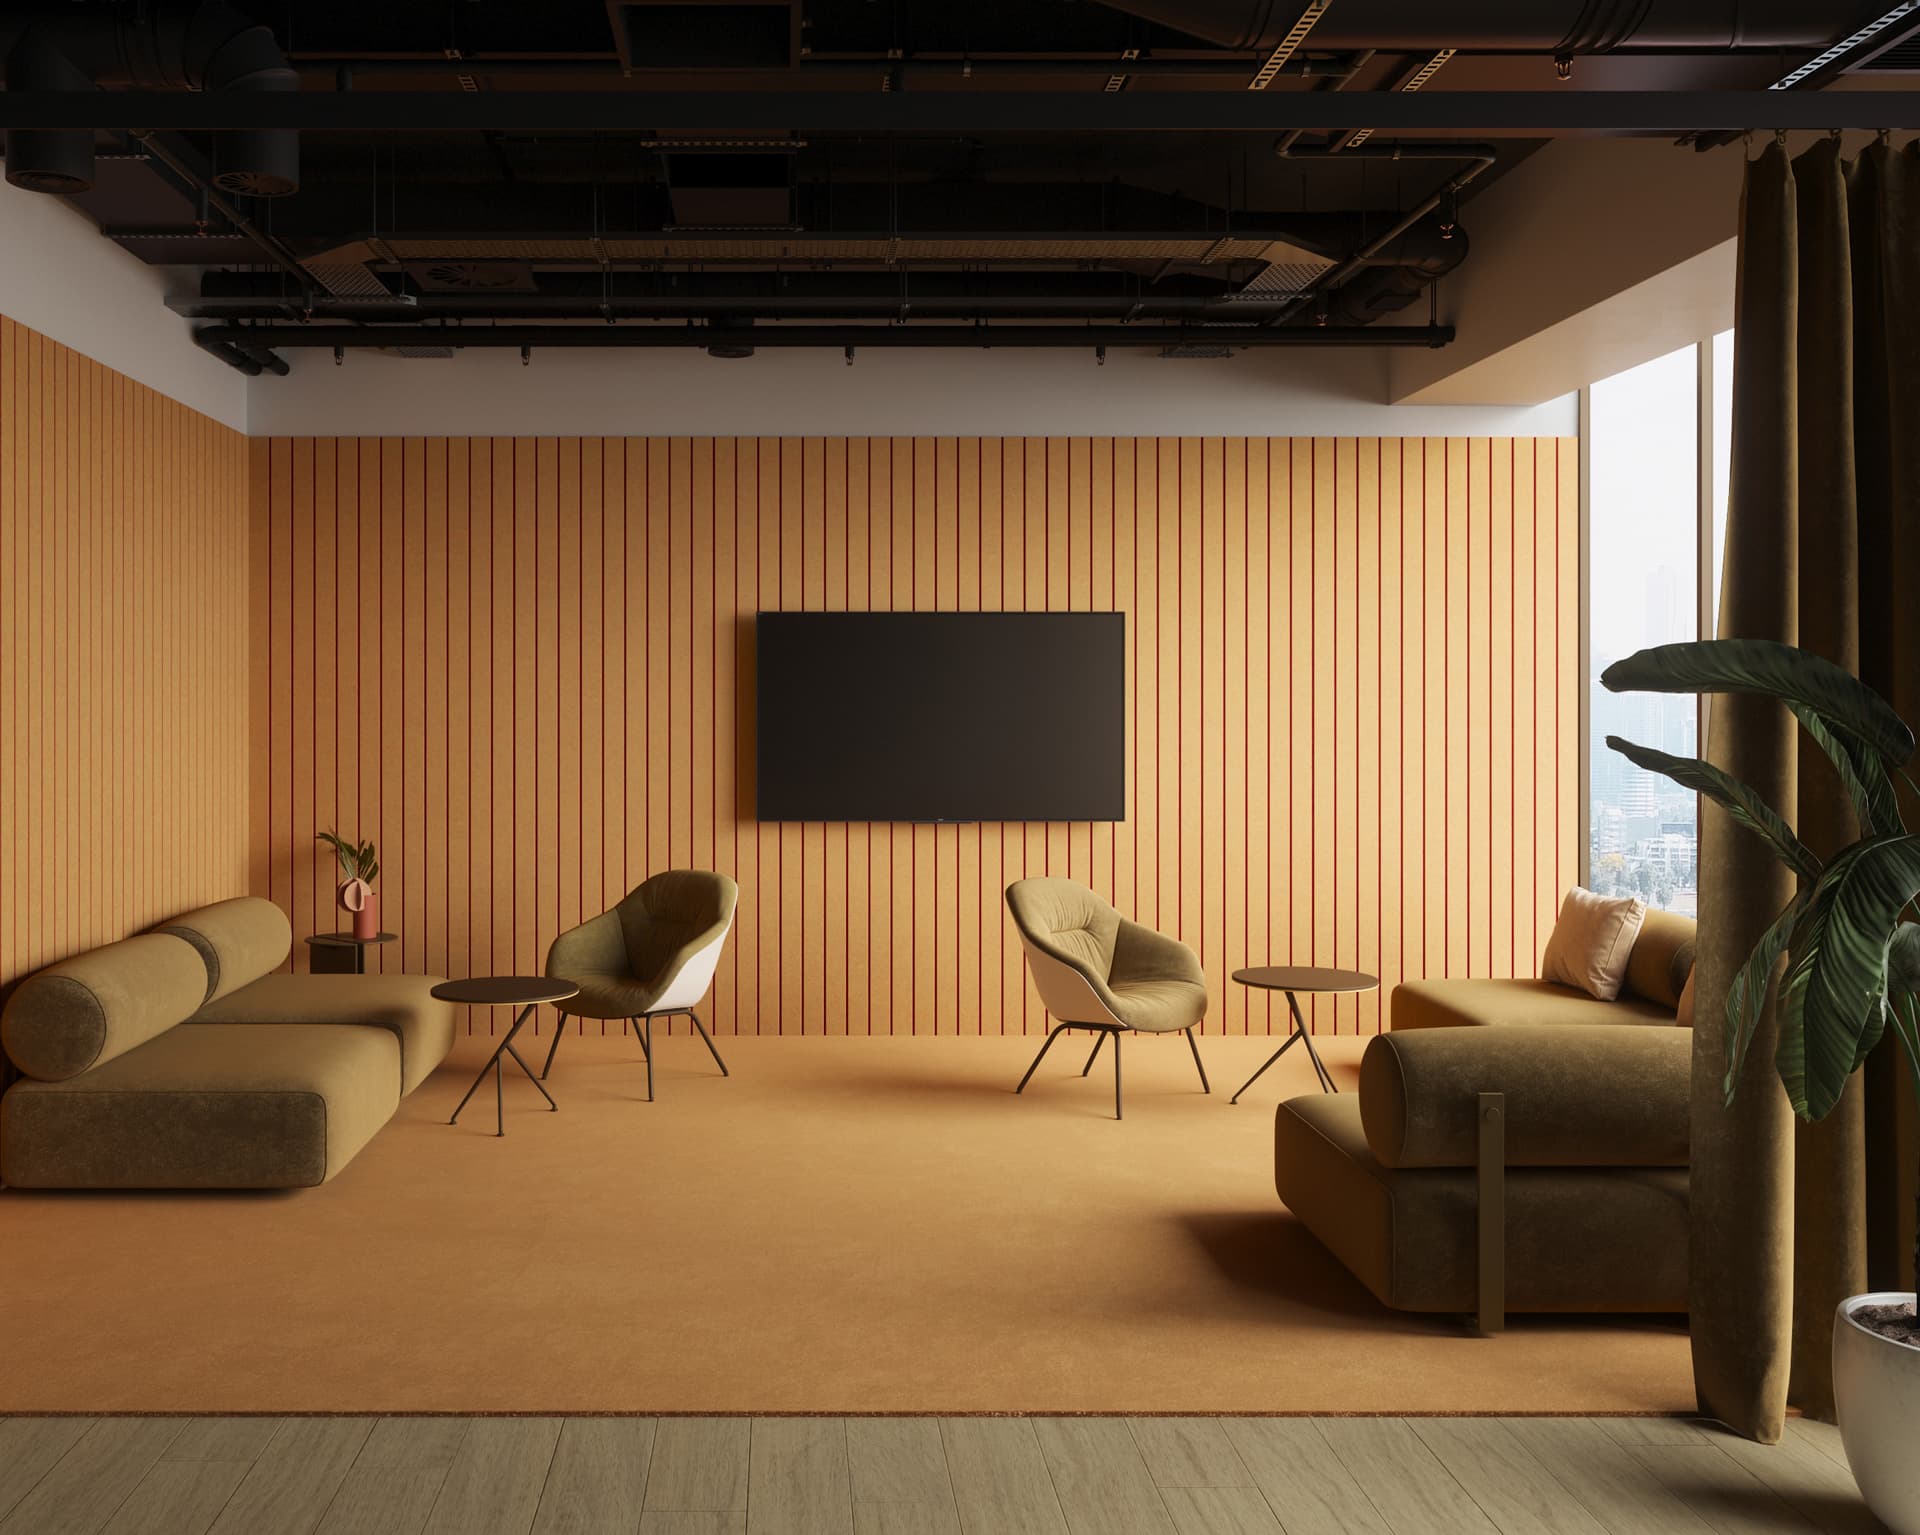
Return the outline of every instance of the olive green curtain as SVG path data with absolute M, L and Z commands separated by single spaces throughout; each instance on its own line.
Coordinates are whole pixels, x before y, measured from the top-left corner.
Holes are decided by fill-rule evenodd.
M 1849 163 L 1830 139 L 1794 159 L 1776 142 L 1748 166 L 1741 214 L 1729 513 L 1718 633 L 1799 643 L 1857 672 L 1913 721 L 1920 711 L 1920 413 L 1920 155 L 1880 141 Z M 1774 1072 L 1771 1018 L 1747 1058 L 1732 1105 L 1724 1103 L 1725 1000 L 1732 977 L 1795 886 L 1765 847 L 1709 805 L 1701 825 L 1702 898 L 1693 1087 L 1691 1326 L 1697 1390 L 1702 1411 L 1763 1442 L 1779 1439 L 1788 1402 L 1815 1416 L 1832 1417 L 1829 1351 L 1833 1310 L 1843 1297 L 1874 1286 L 1910 1287 L 1912 1157 L 1901 1157 L 1902 1066 L 1884 1050 L 1822 1124 L 1797 1124 Z M 1805 841 L 1824 854 L 1858 835 L 1833 768 L 1776 703 L 1732 697 L 1713 700 L 1707 755 L 1787 812 Z

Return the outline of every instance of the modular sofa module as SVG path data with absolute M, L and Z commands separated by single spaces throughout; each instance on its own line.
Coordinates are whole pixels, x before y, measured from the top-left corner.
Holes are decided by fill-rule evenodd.
M 208 906 L 144 934 L 63 960 L 21 982 L 0 1017 L 0 1044 L 23 1076 L 0 1099 L 0 1180 L 13 1187 L 55 1189 L 264 1189 L 315 1186 L 338 1174 L 450 1051 L 455 1010 L 430 996 L 438 976 L 281 975 L 292 942 L 288 918 L 269 901 L 244 896 Z

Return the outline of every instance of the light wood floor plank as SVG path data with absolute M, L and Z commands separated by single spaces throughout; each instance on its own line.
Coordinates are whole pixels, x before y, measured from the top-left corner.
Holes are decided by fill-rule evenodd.
M 1711 1432 L 1705 1421 L 1681 1417 L 1608 1417 L 1592 1419 L 1612 1438 L 1628 1447 L 1679 1445 L 1698 1445 L 1711 1442 Z
M 1127 1421 L 1119 1418 L 1045 1418 L 1033 1420 L 1035 1431 L 1070 1529 L 1077 1535 L 1172 1535 L 1172 1523 Z
M 1560 1480 L 1611 1535 L 1639 1535 L 1646 1531 L 1672 1531 L 1679 1535 L 1706 1535 L 1707 1527 L 1688 1511 L 1646 1466 L 1594 1420 L 1566 1418 L 1497 1419 Z
M 5 1517 L 89 1431 L 97 1421 L 90 1418 L 54 1418 L 16 1417 L 0 1420 L 0 1517 Z
M 960 1524 L 967 1535 L 1064 1535 L 1068 1528 L 1031 1421 L 1011 1418 L 947 1418 L 940 1423 Z
M 1406 1420 L 1437 1460 L 1501 1531 L 1525 1531 L 1545 1535 L 1604 1535 L 1603 1528 L 1573 1495 L 1505 1426 L 1493 1420 L 1469 1418 L 1430 1418 Z
M 1228 1438 L 1271 1508 L 1280 1516 L 1289 1535 L 1393 1535 L 1386 1521 L 1310 1419 L 1295 1418 L 1224 1420 Z
M 1864 1506 L 1850 1471 L 1830 1459 L 1806 1439 L 1790 1431 L 1778 1445 L 1763 1446 L 1725 1431 L 1715 1433 L 1714 1441 L 1718 1448 L 1826 1535 L 1881 1535 L 1883 1528 Z
M 1162 1487 L 1162 1495 L 1179 1535 L 1286 1535 L 1262 1494 L 1253 1487 L 1202 1487 Z
M 1340 1418 L 1313 1420 L 1349 1472 L 1366 1490 L 1369 1498 L 1398 1535 L 1495 1535 L 1496 1526 L 1434 1456 L 1404 1420 L 1380 1418 Z
M 562 1419 L 550 1418 L 478 1418 L 472 1422 L 441 1487 L 425 1528 L 433 1535 L 528 1535 L 560 1434 Z
M 746 1511 L 751 1423 L 742 1418 L 661 1418 L 655 1431 L 646 1499 L 646 1509 L 679 1512 Z
M 169 1461 L 254 1461 L 262 1455 L 284 1422 L 284 1418 L 251 1416 L 210 1416 L 191 1418 L 162 1458 Z
M 424 1527 L 447 1475 L 447 1468 L 356 1464 L 338 1489 L 316 1535 L 418 1535 Z
M 564 1424 L 534 1522 L 534 1535 L 597 1535 L 604 1531 L 634 1531 L 644 1507 L 656 1422 L 649 1418 L 569 1418 Z
M 958 1516 L 954 1505 L 949 1502 L 856 1502 L 854 1506 L 856 1535 L 959 1535 Z
M 853 1501 L 859 1503 L 952 1505 L 952 1493 L 938 1420 L 924 1418 L 856 1418 L 845 1420 Z
M 748 1503 L 748 1535 L 851 1535 L 854 1528 L 846 1425 L 840 1418 L 759 1418 L 752 1423 Z
M 1720 1449 L 1716 1444 L 1647 1446 L 1633 1452 L 1699 1520 L 1722 1535 L 1807 1535 L 1816 1528 Z
M 251 1461 L 163 1460 L 153 1466 L 104 1528 L 104 1535 L 205 1535 L 253 1465 Z
M 1252 1487 L 1252 1480 L 1219 1419 L 1185 1417 L 1177 1418 L 1133 1418 L 1128 1425 L 1154 1480 L 1161 1487 Z
M 18 1503 L 0 1526 L 0 1535 L 96 1535 L 152 1468 L 185 1425 L 180 1419 L 105 1418 L 98 1420 Z
M 638 1535 L 744 1535 L 747 1517 L 744 1511 L 675 1511 L 649 1510 L 643 1514 Z
M 1787 1433 L 1818 1450 L 1845 1470 L 1849 1467 L 1840 1429 L 1836 1425 L 1805 1418 L 1787 1419 Z
M 355 1469 L 390 1468 L 445 1469 L 451 1466 L 474 1421 L 463 1417 L 389 1417 L 378 1420 L 355 1461 Z
M 213 1528 L 213 1535 L 308 1535 L 318 1524 L 372 1430 L 374 1421 L 369 1418 L 293 1418 L 285 1420 L 221 1513 Z

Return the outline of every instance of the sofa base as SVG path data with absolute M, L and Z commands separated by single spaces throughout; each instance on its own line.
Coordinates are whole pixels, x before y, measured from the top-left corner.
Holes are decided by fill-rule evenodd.
M 333 1177 L 391 1117 L 399 1102 L 400 1054 L 397 1036 L 387 1028 L 336 1024 L 184 1024 L 90 1072 L 62 1082 L 19 1081 L 0 1100 L 0 1182 L 27 1189 L 268 1189 L 315 1186 Z
M 1357 1095 L 1296 1097 L 1275 1111 L 1275 1185 L 1281 1200 L 1384 1305 L 1408 1311 L 1474 1313 L 1478 1302 L 1476 1173 L 1472 1168 L 1392 1170 L 1379 1165 L 1368 1148 Z M 1505 1172 L 1506 1232 L 1505 1308 L 1510 1312 L 1675 1313 L 1687 1310 L 1688 1171 L 1685 1167 L 1511 1168 Z

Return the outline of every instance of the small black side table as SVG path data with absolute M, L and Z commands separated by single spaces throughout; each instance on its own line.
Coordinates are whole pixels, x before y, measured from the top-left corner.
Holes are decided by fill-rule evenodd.
M 449 1121 L 452 1125 L 491 1069 L 496 1081 L 496 1136 L 504 1135 L 502 1055 L 510 1055 L 549 1104 L 550 1110 L 557 1111 L 557 1104 L 514 1047 L 513 1040 L 538 1005 L 558 1001 L 576 995 L 580 987 L 571 982 L 543 977 L 508 976 L 470 978 L 444 982 L 432 988 L 431 996 L 465 1006 L 521 1005 L 521 1011 L 454 1111 Z
M 1284 991 L 1291 1015 L 1291 1027 L 1284 1042 L 1229 1100 L 1230 1106 L 1297 1041 L 1303 1044 L 1324 1092 L 1338 1092 L 1330 1075 L 1319 1058 L 1297 1004 L 1296 992 L 1346 994 L 1377 990 L 1379 979 L 1368 973 L 1325 967 L 1262 966 L 1235 970 L 1232 980 L 1248 988 Z
M 361 939 L 348 932 L 309 935 L 305 940 L 310 946 L 310 972 L 316 974 L 366 974 L 367 948 L 396 940 L 397 934 L 384 931 L 371 938 Z

